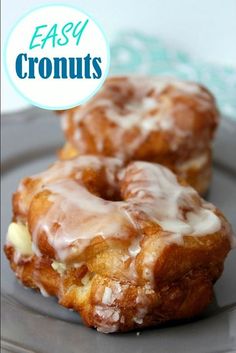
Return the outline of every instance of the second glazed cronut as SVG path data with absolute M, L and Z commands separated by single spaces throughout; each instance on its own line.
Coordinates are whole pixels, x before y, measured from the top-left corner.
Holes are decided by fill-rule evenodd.
M 116 77 L 108 78 L 101 89 L 88 103 L 63 113 L 62 124 L 67 141 L 66 145 L 60 152 L 60 158 L 65 159 L 84 154 L 91 154 L 123 158 L 127 162 L 133 160 L 143 160 L 162 164 L 168 167 L 202 194 L 207 190 L 211 177 L 211 154 L 212 142 L 218 122 L 218 113 L 214 98 L 207 89 L 195 83 L 163 78 L 154 78 L 131 76 L 127 77 Z
M 103 332 L 126 331 L 145 327 L 173 320 L 191 317 L 200 313 L 211 301 L 213 293 L 213 285 L 222 272 L 224 260 L 230 248 L 231 227 L 221 212 L 211 204 L 201 199 L 195 190 L 179 182 L 171 171 L 161 165 L 142 162 L 131 162 L 125 168 L 121 160 L 103 157 L 82 156 L 68 161 L 58 161 L 44 173 L 23 179 L 13 198 L 13 222 L 9 228 L 5 252 L 16 275 L 25 285 L 57 297 L 61 305 L 78 311 L 86 324 Z

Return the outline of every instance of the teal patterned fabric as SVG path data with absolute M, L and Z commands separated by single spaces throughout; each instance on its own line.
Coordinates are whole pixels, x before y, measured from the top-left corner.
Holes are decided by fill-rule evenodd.
M 173 50 L 165 45 L 160 39 L 135 32 L 125 32 L 120 34 L 111 46 L 111 74 L 117 74 L 134 73 L 154 75 L 173 76 L 188 80 L 192 80 L 203 84 L 212 91 L 216 98 L 222 114 L 236 120 L 236 68 L 211 64 L 196 60 L 184 52 L 177 50 Z

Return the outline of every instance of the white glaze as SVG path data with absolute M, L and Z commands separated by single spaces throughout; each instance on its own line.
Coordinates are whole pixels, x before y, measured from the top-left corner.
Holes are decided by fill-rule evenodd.
M 138 237 L 134 239 L 128 249 L 128 251 L 131 257 L 136 257 L 139 253 L 141 250 L 140 243 L 141 237 Z
M 74 134 L 72 138 L 73 145 L 77 146 L 80 153 L 86 153 L 86 138 L 83 137 L 81 122 L 85 123 L 89 132 L 93 137 L 98 152 L 103 152 L 105 145 L 104 135 L 95 128 L 97 116 L 97 111 L 101 111 L 102 119 L 108 120 L 116 127 L 115 140 L 112 142 L 116 149 L 116 156 L 125 158 L 126 155 L 132 155 L 135 151 L 147 139 L 151 131 L 169 131 L 174 132 L 174 137 L 170 142 L 170 149 L 174 151 L 178 147 L 179 139 L 189 135 L 190 132 L 179 128 L 175 123 L 175 116 L 177 109 L 186 110 L 186 104 L 179 102 L 177 108 L 171 102 L 171 98 L 180 94 L 194 97 L 198 104 L 199 111 L 208 111 L 213 109 L 213 100 L 209 93 L 197 84 L 192 82 L 182 81 L 173 78 L 155 77 L 129 76 L 122 79 L 117 78 L 108 80 L 104 85 L 100 92 L 87 104 L 81 106 L 73 112 L 68 113 L 68 119 L 71 119 L 75 125 Z M 129 139 L 129 148 L 123 145 L 126 132 L 138 128 L 140 133 Z M 172 88 L 164 99 L 160 99 L 160 95 L 168 88 Z M 63 124 L 62 128 L 66 131 L 67 127 Z
M 214 233 L 220 229 L 221 224 L 219 219 L 212 210 L 205 210 L 200 198 L 197 193 L 193 188 L 179 185 L 175 175 L 169 170 L 162 166 L 144 162 L 134 162 L 131 166 L 127 168 L 127 174 L 132 173 L 125 191 L 129 193 L 129 201 L 138 203 L 143 211 L 147 212 L 148 215 L 163 228 L 163 230 L 177 233 L 181 236 L 188 234 L 198 236 Z
M 104 292 L 102 299 L 102 303 L 106 305 L 109 304 L 113 303 L 112 302 L 112 289 L 109 287 L 105 287 Z
M 50 184 L 48 188 L 54 195 L 54 201 L 45 216 L 38 219 L 32 234 L 34 242 L 38 242 L 38 233 L 43 230 L 47 235 L 48 241 L 56 251 L 58 261 L 64 261 L 73 251 L 73 245 L 76 253 L 80 254 L 89 245 L 92 239 L 99 236 L 103 238 L 120 237 L 127 237 L 130 232 L 133 231 L 133 227 L 129 220 L 123 207 L 123 203 L 107 201 L 93 195 L 88 191 L 73 180 L 67 179 L 54 184 Z M 59 227 L 56 232 L 52 232 L 53 225 L 57 223 Z
M 179 171 L 186 171 L 190 169 L 200 170 L 198 169 L 200 169 L 207 163 L 208 159 L 208 154 L 206 153 L 202 153 L 204 154 L 201 154 L 184 162 L 178 164 L 177 167 Z

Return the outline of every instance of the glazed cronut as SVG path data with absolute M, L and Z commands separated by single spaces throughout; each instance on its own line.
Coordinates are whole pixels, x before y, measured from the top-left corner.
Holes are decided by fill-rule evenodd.
M 94 327 L 103 332 L 125 331 L 142 328 L 174 320 L 193 317 L 203 311 L 210 302 L 213 295 L 213 285 L 222 272 L 224 260 L 231 247 L 231 227 L 221 211 L 201 198 L 194 189 L 179 181 L 171 171 L 161 165 L 144 162 L 132 162 L 125 166 L 120 160 L 113 158 L 90 156 L 83 156 L 70 160 L 56 162 L 45 172 L 22 180 L 13 198 L 13 221 L 9 227 L 5 252 L 16 275 L 25 286 L 40 290 L 44 294 L 56 296 L 61 305 L 79 312 L 87 326 Z

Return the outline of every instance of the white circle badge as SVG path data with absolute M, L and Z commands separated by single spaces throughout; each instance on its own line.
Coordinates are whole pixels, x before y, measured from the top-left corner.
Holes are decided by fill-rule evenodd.
M 51 5 L 41 7 L 32 11 L 19 21 L 13 29 L 7 41 L 5 63 L 11 81 L 15 87 L 31 104 L 48 109 L 67 109 L 83 103 L 93 96 L 103 83 L 108 73 L 110 60 L 109 46 L 102 30 L 92 18 L 77 8 L 61 5 Z

